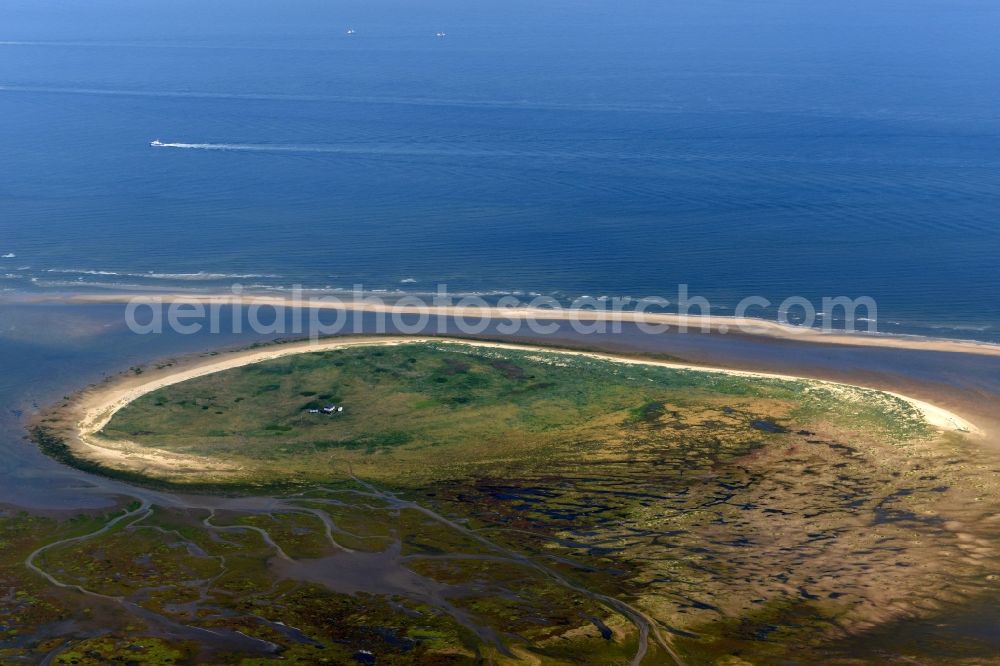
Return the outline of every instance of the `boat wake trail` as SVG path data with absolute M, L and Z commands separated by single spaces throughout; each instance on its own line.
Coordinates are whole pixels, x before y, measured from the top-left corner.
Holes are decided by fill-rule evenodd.
M 550 156 L 550 152 L 540 151 L 471 149 L 453 146 L 417 146 L 405 144 L 267 144 L 219 143 L 193 143 L 163 142 L 155 139 L 149 145 L 154 148 L 166 149 L 247 152 L 348 155 L 354 156 L 387 157 L 515 157 Z
M 317 146 L 278 145 L 256 144 L 228 144 L 206 143 L 183 143 L 154 141 L 150 145 L 155 148 L 162 148 L 194 150 L 235 151 L 274 152 L 332 152 Z
M 163 142 L 158 139 L 149 143 L 152 148 L 217 151 L 339 155 L 365 157 L 460 158 L 485 159 L 582 159 L 619 160 L 652 159 L 657 155 L 638 151 L 634 152 L 587 150 L 549 146 L 530 148 L 517 147 L 501 148 L 467 146 L 443 143 L 417 145 L 410 143 L 379 142 L 375 143 L 305 144 L 197 143 Z

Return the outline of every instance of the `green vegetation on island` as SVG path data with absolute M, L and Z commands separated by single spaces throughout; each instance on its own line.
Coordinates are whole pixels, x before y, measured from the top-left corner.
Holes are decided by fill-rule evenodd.
M 207 485 L 243 493 L 181 508 L 146 502 L 108 515 L 47 522 L 53 534 L 42 541 L 27 517 L 9 516 L 0 521 L 9 552 L 30 562 L 66 587 L 43 593 L 37 575 L 11 568 L 0 573 L 29 596 L 18 608 L 34 609 L 0 641 L 0 656 L 31 651 L 64 665 L 135 659 L 139 663 L 622 664 L 726 664 L 796 662 L 854 663 L 888 653 L 926 663 L 954 663 L 936 656 L 934 636 L 876 633 L 904 617 L 931 617 L 942 604 L 970 604 L 1000 585 L 982 573 L 987 554 L 976 546 L 997 538 L 995 522 L 982 521 L 981 484 L 964 438 L 933 432 L 909 402 L 883 393 L 803 380 L 772 379 L 611 361 L 582 355 L 436 342 L 366 346 L 290 356 L 201 377 L 152 391 L 117 412 L 99 435 L 104 444 L 226 462 L 227 468 L 150 469 L 150 477 L 177 487 Z M 116 629 L 82 642 L 60 643 L 43 629 L 67 616 L 73 602 L 124 618 Z M 278 498 L 253 497 L 247 487 L 292 487 Z M 971 664 L 989 656 L 969 641 L 960 656 Z

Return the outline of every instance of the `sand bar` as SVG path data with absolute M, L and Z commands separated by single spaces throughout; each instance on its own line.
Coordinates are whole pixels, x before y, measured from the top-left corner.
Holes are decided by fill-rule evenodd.
M 156 293 L 142 294 L 134 292 L 43 296 L 30 299 L 37 301 L 72 303 L 126 303 L 138 299 L 166 304 L 197 304 L 222 307 L 234 305 L 316 309 L 349 312 L 465 318 L 472 322 L 487 317 L 497 322 L 520 321 L 578 321 L 584 324 L 596 322 L 617 322 L 678 328 L 685 327 L 691 331 L 708 331 L 720 334 L 729 333 L 803 342 L 1000 356 L 1000 344 L 972 341 L 900 335 L 838 332 L 791 325 L 762 319 L 727 316 L 680 315 L 671 313 L 651 312 L 556 309 L 521 307 L 470 307 L 426 304 L 419 306 L 405 303 L 353 301 L 336 299 L 324 300 L 307 297 L 299 299 L 276 295 L 251 295 L 176 293 Z

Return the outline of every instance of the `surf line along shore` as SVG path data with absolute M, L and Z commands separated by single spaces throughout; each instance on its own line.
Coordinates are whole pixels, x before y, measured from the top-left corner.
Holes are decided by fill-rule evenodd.
M 867 387 L 789 375 L 701 366 L 651 359 L 633 358 L 597 352 L 559 349 L 535 345 L 481 341 L 455 338 L 394 336 L 390 337 L 355 337 L 334 338 L 320 341 L 278 343 L 267 346 L 184 358 L 168 366 L 153 368 L 140 374 L 124 374 L 103 384 L 86 390 L 71 399 L 67 422 L 59 430 L 69 436 L 67 443 L 79 457 L 112 466 L 124 465 L 131 467 L 138 463 L 155 468 L 196 462 L 163 452 L 143 451 L 141 447 L 125 450 L 105 446 L 97 435 L 119 411 L 135 400 L 158 389 L 199 377 L 239 367 L 299 354 L 337 350 L 353 347 L 371 347 L 426 343 L 579 356 L 625 364 L 653 366 L 704 373 L 719 373 L 742 377 L 806 382 L 816 386 L 871 390 L 902 399 L 919 411 L 930 425 L 946 431 L 978 435 L 982 432 L 967 420 L 941 407 L 900 394 Z M 231 471 L 225 463 L 216 462 L 210 466 L 220 473 Z M 198 458 L 199 465 L 208 462 Z
M 29 299 L 35 301 L 87 304 L 104 303 L 128 303 L 138 300 L 166 306 L 188 304 L 213 307 L 250 306 L 331 310 L 346 312 L 461 318 L 470 321 L 489 319 L 500 322 L 513 321 L 575 321 L 585 325 L 597 322 L 616 322 L 720 333 L 737 332 L 742 335 L 813 343 L 1000 356 L 1000 344 L 976 341 L 901 335 L 830 331 L 749 317 L 663 313 L 622 310 L 612 311 L 561 308 L 473 306 L 395 303 L 379 303 L 351 300 L 295 299 L 282 296 L 245 294 L 141 293 L 82 294 L 42 296 Z

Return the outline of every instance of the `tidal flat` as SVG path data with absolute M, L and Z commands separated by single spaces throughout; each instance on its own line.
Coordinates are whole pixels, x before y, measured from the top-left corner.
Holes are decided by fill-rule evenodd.
M 88 461 L 72 443 L 72 399 L 36 421 L 36 440 L 71 463 L 178 490 L 211 488 L 230 497 L 217 507 L 127 501 L 115 512 L 40 517 L 14 511 L 3 517 L 4 577 L 12 591 L 2 655 L 18 661 L 45 656 L 53 663 L 100 663 L 115 659 L 145 663 L 531 663 L 850 663 L 898 661 L 988 663 L 992 646 L 967 640 L 946 656 L 934 643 L 888 629 L 980 603 L 998 591 L 995 466 L 966 434 L 933 428 L 914 405 L 892 394 L 809 380 L 744 376 L 620 362 L 557 352 L 415 341 L 297 354 L 189 379 L 144 394 L 114 412 L 94 437 L 116 455 Z M 81 605 L 116 629 L 65 641 L 59 623 L 86 625 Z M 176 464 L 149 465 L 150 455 Z

